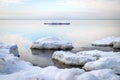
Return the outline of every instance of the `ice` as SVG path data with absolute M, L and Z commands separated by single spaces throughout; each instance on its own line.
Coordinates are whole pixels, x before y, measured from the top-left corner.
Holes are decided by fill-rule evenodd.
M 113 44 L 113 48 L 119 48 L 120 50 L 120 41 L 118 42 L 114 42 Z
M 91 56 L 96 57 L 98 59 L 101 57 L 115 57 L 120 56 L 120 52 L 114 52 L 110 51 L 108 52 L 97 50 L 91 50 L 87 51 L 81 51 L 76 53 L 76 55 L 80 56 L 78 55 Z
M 111 36 L 113 37 L 102 38 L 104 39 L 98 40 L 92 43 L 92 45 L 99 46 L 113 46 L 113 43 L 116 42 L 120 42 L 120 37 L 115 37 Z
M 120 80 L 120 76 L 117 76 L 113 70 L 109 69 L 103 69 L 99 70 L 96 70 L 88 72 L 89 73 L 93 74 L 95 76 L 100 80 Z
M 70 52 L 59 51 L 55 52 L 56 55 L 54 56 L 58 55 L 56 56 L 60 58 L 62 57 L 63 59 L 63 56 L 68 57 L 68 63 L 70 59 L 70 62 L 76 63 L 77 60 L 79 64 L 80 63 L 79 60 L 81 59 L 82 62 L 87 64 L 85 64 L 85 65 L 89 64 L 88 67 L 90 66 L 91 71 L 92 69 L 91 65 L 92 67 L 93 65 L 94 71 L 85 72 L 85 70 L 78 68 L 73 68 L 67 69 L 69 68 L 61 69 L 60 69 L 54 66 L 51 66 L 43 68 L 36 66 L 34 66 L 30 63 L 20 59 L 12 54 L 8 54 L 7 51 L 4 51 L 7 49 L 0 51 L 0 80 L 120 80 L 120 76 L 116 75 L 120 72 L 120 59 L 119 53 L 113 52 L 104 52 L 95 50 L 93 51 L 80 52 L 75 54 Z M 96 61 L 96 57 L 99 57 L 98 61 L 97 59 Z M 98 70 L 94 70 L 94 69 L 100 69 Z M 111 69 L 106 69 L 106 68 L 110 68 Z M 92 62 L 88 61 L 91 60 Z M 110 55 L 107 54 L 109 53 Z M 90 64 L 91 63 L 92 63 L 94 64 Z M 86 69 L 85 66 L 84 68 Z M 94 54 L 91 54 L 92 53 Z M 100 55 L 97 55 L 98 54 Z M 113 55 L 114 54 L 116 55 Z
M 56 37 L 44 37 L 46 38 L 42 38 L 34 42 L 33 43 L 31 48 L 45 49 L 65 49 L 63 50 L 68 49 L 72 49 L 73 48 L 72 43 L 69 42 L 58 38 Z
M 76 80 L 120 80 L 120 76 L 117 76 L 113 70 L 109 69 L 103 69 L 99 70 L 95 70 L 88 72 L 86 72 L 81 75 L 76 76 Z
M 6 50 L 6 53 L 14 54 L 15 56 L 19 56 L 17 44 L 13 43 L 1 43 L 0 41 L 0 51 L 1 51 L 5 52 Z
M 75 77 L 78 75 L 80 75 L 85 72 L 84 70 L 77 68 L 72 68 L 70 69 L 63 69 L 56 75 L 55 80 L 75 80 Z
M 95 61 L 96 59 L 96 57 L 89 56 L 79 55 L 79 56 L 75 54 L 70 52 L 61 51 L 57 51 L 53 53 L 52 58 L 60 61 L 66 64 L 73 65 L 83 65 L 87 62 L 91 61 Z
M 104 69 L 100 70 L 96 70 L 88 72 L 86 72 L 82 69 L 76 68 L 64 69 L 60 69 L 54 66 L 50 66 L 45 68 L 41 68 L 36 66 L 31 66 L 33 65 L 29 63 L 21 60 L 17 57 L 13 56 L 12 54 L 8 54 L 0 53 L 0 80 L 120 80 L 120 77 L 113 72 L 115 71 L 109 70 L 111 71 Z
M 100 59 L 95 61 L 86 63 L 83 68 L 87 70 L 92 70 L 105 69 L 111 69 L 115 71 L 115 73 L 120 74 L 120 58 L 119 60 L 120 57 L 103 57 L 105 58 L 100 58 Z
M 101 80 L 99 79 L 94 75 L 86 72 L 86 73 L 81 74 L 83 75 L 76 76 L 76 80 Z
M 81 51 L 77 53 L 78 57 L 80 55 L 92 56 L 97 58 L 97 60 L 91 62 L 87 62 L 84 66 L 83 68 L 87 70 L 93 70 L 104 69 L 109 68 L 107 69 L 112 69 L 118 74 L 120 74 L 120 52 L 107 52 L 96 50 L 91 50 L 89 51 Z
M 88 51 L 81 51 L 77 53 L 74 53 L 62 51 L 58 51 L 54 52 L 52 58 L 62 62 L 69 65 L 84 65 L 84 66 L 83 68 L 87 70 L 93 70 L 104 69 L 109 68 L 107 69 L 112 69 L 118 74 L 120 74 L 120 52 L 107 52 L 96 50 L 92 50 Z
M 26 70 L 31 69 L 32 65 L 31 63 L 27 62 L 24 61 L 19 59 L 19 58 L 14 56 L 11 54 L 0 53 L 0 68 L 3 68 L 1 69 L 0 69 L 0 73 L 9 74 L 20 71 L 21 70 Z

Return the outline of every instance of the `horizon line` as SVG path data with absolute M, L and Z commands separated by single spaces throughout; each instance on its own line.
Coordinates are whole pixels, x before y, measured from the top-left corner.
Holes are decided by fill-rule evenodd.
M 19 19 L 7 18 L 4 18 L 0 19 L 1 20 L 116 20 L 120 20 L 120 19 L 114 19 L 110 18 L 110 19 L 109 18 L 103 19 L 104 18 L 99 19 L 101 18 L 95 19 L 41 19 L 43 18 L 39 19 L 26 19 L 28 18 L 24 19 Z

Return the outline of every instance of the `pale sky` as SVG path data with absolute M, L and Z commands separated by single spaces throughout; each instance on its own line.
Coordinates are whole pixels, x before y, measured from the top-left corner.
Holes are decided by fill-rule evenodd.
M 120 0 L 0 0 L 0 19 L 120 19 Z

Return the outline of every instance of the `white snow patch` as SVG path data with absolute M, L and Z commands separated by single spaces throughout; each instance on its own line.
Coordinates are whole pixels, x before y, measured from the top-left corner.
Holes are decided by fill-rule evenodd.
M 76 80 L 101 80 L 99 79 L 94 75 L 86 72 L 86 73 L 81 74 L 83 75 L 76 76 Z
M 37 41 L 33 42 L 31 49 L 32 48 L 45 49 L 72 49 L 73 48 L 72 43 L 71 43 L 68 41 L 66 41 L 56 37 L 47 37 L 39 39 Z
M 118 74 L 120 74 L 120 52 L 105 52 L 96 50 L 93 50 L 89 51 L 81 51 L 77 53 L 74 53 L 62 51 L 58 51 L 54 52 L 52 58 L 60 61 L 66 64 L 73 65 L 84 65 L 84 66 L 83 68 L 87 70 L 96 70 L 101 69 L 105 69 L 109 68 L 107 69 L 112 69 Z
M 85 72 L 84 70 L 77 68 L 73 68 L 69 69 L 63 69 L 56 75 L 55 80 L 76 80 L 76 78 L 74 78 L 78 75 L 80 75 Z
M 68 68 L 64 69 L 60 69 L 54 66 L 50 66 L 45 68 L 41 68 L 36 66 L 32 66 L 32 64 L 19 59 L 20 58 L 16 57 L 12 54 L 9 54 L 5 52 L 7 51 L 3 51 L 1 52 L 0 53 L 0 80 L 120 80 L 120 77 L 117 75 L 116 75 L 114 71 L 110 69 L 109 70 L 105 69 L 100 70 L 96 70 L 88 72 L 86 72 L 82 69 L 76 68 L 66 69 Z M 73 55 L 71 56 L 76 56 L 76 54 L 70 53 L 71 54 Z M 65 55 L 69 56 L 68 54 Z M 120 69 L 119 67 L 118 71 Z M 116 61 L 117 57 L 115 60 Z M 115 63 L 114 61 L 112 62 Z M 107 56 L 106 58 L 108 58 Z M 109 65 L 108 63 L 107 65 Z M 113 64 L 115 65 L 117 64 Z M 119 63 L 119 60 L 118 61 Z
M 120 42 L 120 37 L 115 37 L 111 36 L 113 37 L 109 37 L 99 40 L 98 40 L 92 43 L 92 45 L 99 46 L 113 46 L 113 43 L 116 42 Z
M 98 59 L 96 61 L 88 62 L 85 64 L 83 68 L 87 70 L 93 70 L 100 69 L 104 69 L 109 68 L 107 69 L 112 69 L 118 74 L 120 74 L 120 52 L 107 52 L 96 50 L 92 50 L 90 51 L 81 51 L 77 53 L 76 53 L 79 57 L 79 55 L 90 56 L 95 57 Z
M 90 50 L 88 51 L 81 51 L 75 54 L 77 55 L 80 56 L 78 55 L 91 56 L 96 57 L 98 59 L 101 57 L 115 57 L 120 56 L 120 52 L 111 52 L 113 51 L 107 52 L 96 50 Z
M 120 76 L 116 75 L 114 71 L 110 69 L 102 69 L 100 70 L 95 70 L 88 72 L 84 72 L 83 74 L 79 75 L 78 75 L 74 78 L 77 78 L 74 80 L 120 80 Z
M 19 56 L 17 44 L 13 43 L 1 43 L 0 41 L 0 51 L 3 51 L 10 54 L 14 54 L 15 56 Z
M 120 50 L 120 41 L 118 42 L 114 42 L 113 44 L 113 48 L 119 48 Z
M 96 59 L 96 57 L 89 56 L 79 55 L 79 56 L 76 54 L 69 52 L 61 51 L 57 51 L 53 53 L 52 58 L 60 61 L 66 64 L 75 65 L 83 65 L 88 62 L 91 61 L 95 61 Z
M 87 70 L 92 70 L 105 69 L 111 69 L 115 71 L 115 73 L 120 74 L 120 58 L 119 60 L 120 56 L 118 57 L 108 57 L 100 58 L 100 59 L 93 62 L 89 62 L 85 64 L 83 68 Z
M 88 73 L 92 74 L 98 78 L 100 80 L 120 80 L 120 76 L 117 76 L 113 70 L 109 69 L 103 69 L 99 70 L 96 70 L 88 72 Z M 92 79 L 91 78 L 91 80 L 92 80 Z

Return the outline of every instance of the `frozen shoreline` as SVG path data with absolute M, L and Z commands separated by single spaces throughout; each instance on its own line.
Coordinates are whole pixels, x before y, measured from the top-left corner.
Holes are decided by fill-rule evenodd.
M 22 60 L 17 57 L 16 57 L 12 54 L 9 53 L 11 52 L 6 52 L 6 49 L 2 49 L 1 51 L 0 49 L 0 80 L 79 80 L 83 79 L 84 80 L 120 80 L 120 76 L 116 75 L 119 74 L 120 74 L 120 61 L 119 56 L 120 58 L 120 52 L 111 52 L 113 51 L 108 52 L 96 50 L 81 51 L 76 53 L 77 54 L 71 53 L 73 52 L 58 51 L 53 54 L 53 57 L 60 60 L 61 58 L 62 60 L 60 61 L 66 62 L 69 64 L 73 63 L 74 64 L 78 64 L 84 65 L 83 68 L 84 69 L 77 68 L 73 68 L 67 69 L 69 68 L 61 69 L 60 69 L 54 66 L 51 66 L 43 68 L 36 66 L 34 66 L 30 63 Z M 88 70 L 88 72 L 85 72 L 85 70 Z
M 11 54 L 5 53 L 0 53 L 0 80 L 82 80 L 80 79 L 87 80 L 120 80 L 120 76 L 116 75 L 114 71 L 110 69 L 105 69 L 95 70 L 88 72 L 86 72 L 82 69 L 76 68 L 64 69 L 60 69 L 54 66 L 50 66 L 45 68 L 41 68 L 36 66 L 31 66 L 33 65 L 28 62 L 23 61 L 16 57 Z

